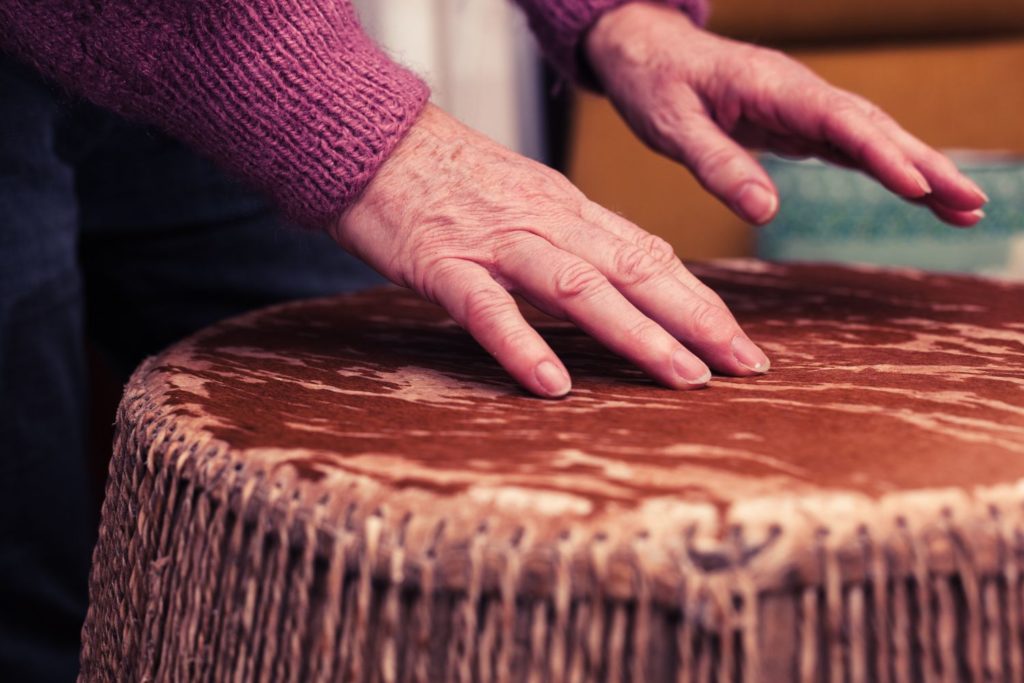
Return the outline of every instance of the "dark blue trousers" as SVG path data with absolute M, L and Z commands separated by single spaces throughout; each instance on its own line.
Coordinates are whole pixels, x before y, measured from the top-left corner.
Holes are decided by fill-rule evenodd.
M 86 607 L 88 566 L 98 522 L 85 458 L 89 390 L 84 351 L 87 342 L 124 374 L 146 356 L 210 323 L 245 310 L 284 300 L 358 289 L 382 282 L 378 276 L 322 235 L 282 226 L 262 199 L 174 141 L 62 96 L 25 68 L 0 59 L 0 673 L 6 681 L 71 681 L 77 673 L 80 630 Z

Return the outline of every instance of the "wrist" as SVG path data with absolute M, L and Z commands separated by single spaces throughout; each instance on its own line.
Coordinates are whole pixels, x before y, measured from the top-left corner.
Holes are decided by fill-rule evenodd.
M 654 60 L 662 33 L 669 40 L 678 41 L 683 33 L 700 31 L 698 27 L 685 12 L 669 4 L 644 0 L 631 0 L 602 14 L 585 36 L 583 42 L 584 56 L 591 70 L 602 83 L 613 70 L 623 67 L 647 67 Z
M 459 151 L 467 142 L 469 132 L 462 124 L 435 105 L 428 103 L 417 119 L 381 165 L 356 201 L 347 208 L 330 227 L 329 233 L 345 247 L 344 235 L 356 226 L 390 224 L 412 211 L 410 201 L 414 199 L 411 195 L 427 184 L 430 176 L 439 173 L 459 156 Z M 409 219 L 407 214 L 403 220 Z

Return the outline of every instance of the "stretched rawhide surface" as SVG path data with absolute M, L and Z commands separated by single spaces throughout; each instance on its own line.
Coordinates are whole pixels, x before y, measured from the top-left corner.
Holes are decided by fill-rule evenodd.
M 770 375 L 745 379 L 716 378 L 706 391 L 676 392 L 658 387 L 567 323 L 533 317 L 575 377 L 574 392 L 562 401 L 527 396 L 442 311 L 398 289 L 280 306 L 217 325 L 144 362 L 127 386 L 91 582 L 91 606 L 84 632 L 83 680 L 132 680 L 466 682 L 802 682 L 1023 681 L 1024 670 L 1024 285 L 917 273 L 736 261 L 696 267 L 774 360 Z

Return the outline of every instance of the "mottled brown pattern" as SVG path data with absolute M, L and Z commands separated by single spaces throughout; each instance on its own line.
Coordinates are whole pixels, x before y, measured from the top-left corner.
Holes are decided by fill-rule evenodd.
M 215 326 L 143 364 L 125 392 L 84 634 L 83 678 L 172 680 L 533 681 L 882 681 L 1024 681 L 1024 285 L 905 272 L 738 261 L 694 267 L 725 299 L 775 363 L 769 376 L 748 379 L 715 378 L 710 389 L 678 393 L 656 386 L 567 324 L 533 315 L 576 379 L 573 395 L 555 402 L 528 397 L 440 311 L 397 289 L 281 306 Z
M 595 502 L 633 503 L 654 494 L 727 502 L 767 487 L 771 492 L 831 488 L 877 493 L 908 488 L 1003 482 L 1024 476 L 1024 299 L 1020 288 L 973 280 L 815 267 L 762 266 L 747 263 L 731 269 L 705 268 L 701 274 L 726 297 L 751 335 L 767 349 L 775 363 L 771 375 L 750 379 L 716 378 L 711 388 L 698 392 L 676 392 L 656 386 L 569 325 L 535 316 L 542 331 L 576 378 L 573 395 L 557 403 L 528 397 L 440 310 L 396 289 L 284 307 L 213 329 L 175 353 L 172 361 L 157 368 L 172 385 L 187 377 L 187 387 L 171 392 L 169 404 L 207 417 L 209 431 L 241 451 L 251 448 L 302 449 L 302 455 L 282 457 L 274 466 L 295 466 L 304 477 L 318 479 L 346 471 L 365 471 L 359 456 L 395 458 L 401 465 L 370 474 L 398 486 L 417 486 L 452 493 L 484 481 L 570 491 Z

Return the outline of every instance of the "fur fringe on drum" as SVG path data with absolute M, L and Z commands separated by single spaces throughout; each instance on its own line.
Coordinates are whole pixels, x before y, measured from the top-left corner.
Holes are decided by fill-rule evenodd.
M 308 484 L 285 472 L 270 473 L 249 467 L 216 438 L 183 434 L 146 382 L 153 360 L 138 370 L 118 415 L 119 430 L 91 584 L 91 604 L 84 632 L 81 681 L 168 681 L 539 682 L 543 681 L 788 682 L 1024 681 L 1021 587 L 1021 485 L 965 492 L 898 493 L 871 504 L 852 495 L 737 505 L 722 525 L 707 506 L 689 506 L 657 516 L 658 524 L 646 529 L 638 518 L 587 536 L 485 519 L 471 521 L 395 511 L 373 496 L 325 495 L 308 505 Z

